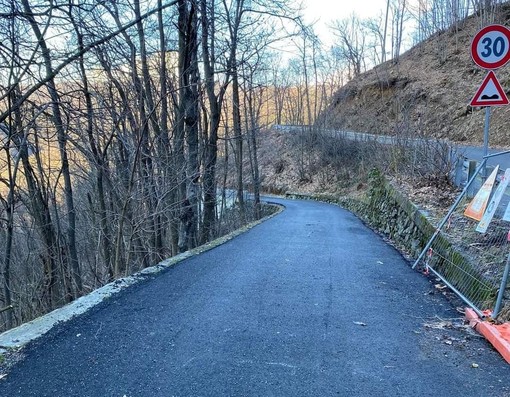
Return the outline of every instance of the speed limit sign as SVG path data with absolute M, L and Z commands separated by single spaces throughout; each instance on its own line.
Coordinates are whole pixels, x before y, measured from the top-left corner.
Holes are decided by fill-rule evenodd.
M 477 65 L 484 69 L 496 69 L 501 67 L 507 63 L 510 59 L 510 31 L 506 26 L 494 24 L 481 29 L 475 36 L 471 44 L 471 54 L 474 61 Z

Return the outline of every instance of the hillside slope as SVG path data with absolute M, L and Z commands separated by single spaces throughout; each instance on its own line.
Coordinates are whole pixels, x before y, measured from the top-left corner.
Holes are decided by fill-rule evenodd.
M 487 72 L 475 65 L 470 55 L 470 44 L 477 31 L 488 23 L 483 21 L 477 16 L 472 16 L 459 25 L 439 33 L 403 54 L 397 62 L 389 61 L 361 75 L 347 84 L 338 91 L 330 108 L 323 114 L 321 121 L 329 127 L 382 134 L 408 134 L 412 136 L 425 136 L 450 139 L 459 142 L 481 143 L 483 139 L 484 110 L 480 108 L 471 108 L 468 104 L 482 82 Z M 490 145 L 495 146 L 510 146 L 510 106 L 493 107 L 490 134 Z M 510 95 L 510 64 L 499 69 L 496 74 L 505 91 Z M 508 26 L 510 22 L 510 2 L 503 5 L 499 13 L 491 23 L 498 23 Z

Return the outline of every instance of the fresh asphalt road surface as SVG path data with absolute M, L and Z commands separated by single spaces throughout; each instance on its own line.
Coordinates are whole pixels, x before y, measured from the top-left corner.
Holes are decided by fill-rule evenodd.
M 348 212 L 335 206 L 316 202 L 276 200 L 287 207 L 282 213 L 222 246 L 182 262 L 162 274 L 127 289 L 84 315 L 59 326 L 25 349 L 25 356 L 0 383 L 0 396 L 104 397 L 197 396 L 499 396 L 510 395 L 510 367 L 484 340 L 464 329 L 441 329 L 442 321 L 461 316 L 427 278 L 412 270 L 400 254 Z

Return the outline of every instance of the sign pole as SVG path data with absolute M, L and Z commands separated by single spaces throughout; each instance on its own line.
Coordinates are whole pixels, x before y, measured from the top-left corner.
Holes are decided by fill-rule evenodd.
M 485 115 L 484 136 L 484 140 L 483 155 L 485 159 L 488 154 L 489 136 L 490 121 L 491 111 L 491 107 L 486 105 L 485 110 Z M 485 163 L 482 175 L 484 181 L 487 177 L 487 167 L 486 163 Z
M 510 29 L 502 25 L 494 24 L 485 27 L 477 32 L 471 43 L 471 56 L 474 62 L 483 69 L 489 70 L 488 74 L 480 87 L 469 104 L 474 107 L 479 106 L 485 106 L 484 145 L 483 151 L 485 164 L 488 153 L 491 106 L 508 105 L 510 102 L 505 92 L 496 77 L 493 71 L 507 64 L 510 60 Z M 487 177 L 487 166 L 484 164 L 482 175 L 484 182 Z

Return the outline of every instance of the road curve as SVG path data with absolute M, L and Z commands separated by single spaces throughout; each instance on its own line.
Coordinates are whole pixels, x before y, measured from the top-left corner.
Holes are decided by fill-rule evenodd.
M 441 320 L 460 317 L 454 307 L 433 286 L 429 280 L 412 270 L 400 254 L 348 212 L 335 206 L 316 202 L 276 200 L 287 207 L 282 213 L 222 246 L 182 262 L 162 274 L 136 285 L 109 299 L 88 313 L 59 326 L 25 349 L 25 356 L 0 383 L 0 396 L 104 397 L 201 396 L 478 396 L 488 393 L 493 396 L 510 395 L 509 367 L 485 341 L 461 329 L 448 329 Z

